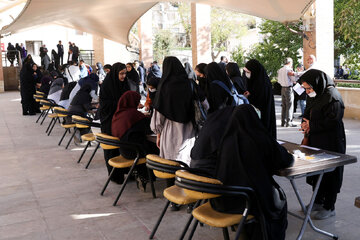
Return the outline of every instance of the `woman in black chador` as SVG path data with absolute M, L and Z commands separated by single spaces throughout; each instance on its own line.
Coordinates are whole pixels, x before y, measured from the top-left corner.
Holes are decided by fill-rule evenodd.
M 253 59 L 246 63 L 244 70 L 247 80 L 247 89 L 249 93 L 248 99 L 250 103 L 260 110 L 261 114 L 261 121 L 272 136 L 276 139 L 277 136 L 276 131 L 276 122 L 275 111 L 274 98 L 272 90 L 272 86 L 269 78 L 264 67 L 257 60 Z
M 272 176 L 280 169 L 288 167 L 293 164 L 293 156 L 273 138 L 264 127 L 255 110 L 250 104 L 244 104 L 234 108 L 221 140 L 216 168 L 215 177 L 227 185 L 244 186 L 248 186 L 254 189 L 259 205 L 257 205 L 254 199 L 250 212 L 260 219 L 258 206 L 260 206 L 264 217 L 266 232 L 269 240 L 284 240 L 287 226 L 287 208 L 286 197 L 283 191 L 275 181 Z M 213 208 L 221 212 L 236 213 L 242 213 L 243 209 L 241 197 L 222 197 L 211 200 L 211 204 Z M 249 232 L 251 239 L 263 239 L 261 235 L 261 231 L 256 230 L 258 226 L 255 225 L 255 230 Z
M 247 88 L 245 80 L 241 77 L 240 69 L 239 68 L 237 63 L 233 62 L 229 62 L 226 66 L 226 71 L 228 75 L 235 87 L 238 93 L 243 94 L 247 91 Z
M 118 62 L 113 65 L 111 71 L 107 75 L 104 81 L 101 86 L 100 93 L 99 101 L 100 105 L 99 109 L 100 113 L 99 113 L 101 125 L 101 132 L 112 136 L 111 128 L 113 116 L 117 108 L 118 101 L 123 94 L 130 89 L 126 75 L 127 71 L 126 69 L 126 65 Z M 117 149 L 113 150 L 104 150 L 104 157 L 109 174 L 113 168 L 108 164 L 108 160 L 111 158 L 119 155 L 119 151 Z M 117 174 L 116 169 L 111 180 L 121 184 L 124 181 L 123 174 Z
M 308 96 L 307 103 L 303 119 L 302 128 L 308 140 L 308 145 L 314 147 L 340 153 L 345 153 L 346 147 L 346 143 L 344 127 L 342 120 L 344 113 L 344 104 L 341 95 L 334 86 L 333 80 L 322 71 L 311 69 L 301 76 L 299 80 L 305 89 Z M 342 166 L 329 173 L 325 173 L 321 182 L 320 187 L 315 200 L 313 211 L 318 211 L 314 216 L 315 219 L 325 219 L 335 215 L 335 205 L 336 199 L 342 185 L 343 173 L 344 168 Z M 307 183 L 315 187 L 317 176 L 307 178 Z
M 33 97 L 33 96 L 36 92 L 36 83 L 40 83 L 41 75 L 41 73 L 37 67 L 36 64 L 32 63 L 28 63 L 24 64 L 21 70 L 20 75 L 20 87 L 21 99 L 23 115 L 35 115 L 38 110 L 36 103 Z
M 127 63 L 126 66 L 127 72 L 126 77 L 128 81 L 130 88 L 131 91 L 135 91 L 139 93 L 140 92 L 139 89 L 140 78 L 139 75 L 135 69 L 132 63 Z

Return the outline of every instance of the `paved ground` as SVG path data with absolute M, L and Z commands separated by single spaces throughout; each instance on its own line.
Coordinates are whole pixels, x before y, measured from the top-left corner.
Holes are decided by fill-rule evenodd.
M 42 126 L 35 124 L 36 116 L 21 116 L 21 109 L 18 92 L 7 92 L 0 95 L 0 235 L 0 239 L 33 239 L 38 240 L 89 239 L 129 239 L 134 240 L 147 238 L 165 202 L 163 198 L 152 199 L 151 194 L 138 191 L 134 182 L 130 182 L 116 208 L 111 205 L 120 187 L 111 182 L 104 196 L 99 195 L 107 176 L 102 151 L 98 152 L 88 170 L 83 169 L 89 157 L 89 150 L 85 156 L 83 163 L 77 164 L 81 149 L 73 145 L 67 150 L 57 145 L 63 130 L 57 125 L 51 135 L 46 137 L 45 132 L 48 120 Z M 316 224 L 324 229 L 338 234 L 342 240 L 354 240 L 360 238 L 360 209 L 354 207 L 354 198 L 360 195 L 360 185 L 359 162 L 345 168 L 345 174 L 343 186 L 336 205 L 337 211 L 336 217 L 322 221 L 315 221 Z M 157 235 L 157 239 L 177 239 L 188 216 L 185 209 L 178 212 L 167 212 Z M 347 153 L 353 155 L 360 156 L 360 121 L 350 120 L 345 120 L 347 136 Z M 222 239 L 221 230 L 205 227 L 197 229 L 194 239 Z M 287 193 L 289 209 L 293 211 L 299 211 L 299 207 L 288 181 L 282 178 L 276 178 Z M 279 138 L 299 143 L 302 137 L 296 128 L 278 128 Z M 287 239 L 295 239 L 300 227 L 299 220 L 289 216 L 289 226 L 287 232 Z M 301 192 L 309 199 L 311 191 L 310 187 L 306 185 L 304 179 L 299 179 L 298 184 Z M 315 233 L 308 228 L 303 239 L 329 239 Z M 155 186 L 157 190 L 157 195 L 161 197 L 164 181 L 158 181 Z M 279 112 L 279 101 L 277 97 L 277 112 Z

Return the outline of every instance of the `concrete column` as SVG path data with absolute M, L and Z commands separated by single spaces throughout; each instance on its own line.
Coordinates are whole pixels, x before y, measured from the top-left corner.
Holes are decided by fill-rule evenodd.
M 313 55 L 316 56 L 316 30 L 315 9 L 315 2 L 308 10 L 304 15 L 304 19 L 303 24 L 305 27 L 305 34 L 307 37 L 303 39 L 303 56 L 305 69 L 307 69 L 310 67 L 308 63 L 307 62 L 309 55 Z
M 93 42 L 94 58 L 94 62 L 93 60 L 94 65 L 98 62 L 102 63 L 104 66 L 104 38 L 101 37 L 96 35 L 93 35 Z
M 317 61 L 319 68 L 329 75 L 330 77 L 334 77 L 334 0 L 316 0 L 316 34 L 319 38 L 316 44 L 316 53 Z
M 4 77 L 3 73 L 2 60 L 2 53 L 0 48 L 0 93 L 3 92 L 4 92 Z M 1 37 L 0 39 L 0 44 L 1 42 Z
M 153 38 L 152 29 L 152 11 L 151 9 L 143 15 L 140 19 L 138 26 L 138 30 L 140 42 L 139 59 L 144 62 L 144 64 L 146 68 L 150 67 L 150 64 L 153 60 L 153 49 L 152 36 Z
M 191 38 L 192 48 L 192 63 L 194 68 L 198 63 L 208 63 L 212 61 L 211 54 L 211 20 L 210 16 L 211 12 L 211 6 L 202 4 L 191 3 L 191 28 L 192 34 L 191 32 L 192 40 Z

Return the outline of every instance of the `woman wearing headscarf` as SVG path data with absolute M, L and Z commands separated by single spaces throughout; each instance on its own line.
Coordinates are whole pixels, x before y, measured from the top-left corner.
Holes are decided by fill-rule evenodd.
M 63 88 L 64 82 L 62 78 L 56 78 L 52 83 L 49 92 L 48 99 L 54 100 L 53 101 L 57 104 L 58 104 L 60 100 L 61 94 Z
M 226 106 L 230 106 L 232 103 L 233 99 L 224 88 L 223 88 L 217 84 L 213 83 L 213 81 L 219 81 L 225 84 L 225 86 L 229 89 L 231 89 L 231 84 L 229 79 L 225 72 L 222 70 L 218 63 L 214 62 L 208 64 L 205 71 L 206 71 L 206 77 L 210 84 L 209 85 L 208 97 L 207 99 L 211 108 L 207 112 L 211 113 Z
M 99 76 L 99 84 L 103 84 L 102 83 L 106 76 L 106 74 L 102 65 L 100 62 L 97 62 L 96 64 L 97 74 L 98 78 Z
M 189 62 L 185 62 L 184 67 L 187 74 L 188 75 L 188 79 L 190 79 L 194 81 L 196 81 L 196 75 L 191 66 Z
M 161 78 L 162 77 L 162 73 L 159 66 L 158 66 L 156 62 L 154 62 L 148 70 L 147 80 L 153 77 Z
M 33 97 L 33 96 L 36 92 L 36 83 L 37 85 L 39 79 L 38 78 L 37 74 L 38 74 L 36 66 L 36 64 L 32 63 L 27 63 L 25 64 L 24 64 L 20 72 L 20 91 L 21 97 L 22 111 L 23 115 L 35 115 L 37 110 L 36 102 L 35 101 Z
M 134 91 L 128 91 L 123 94 L 119 100 L 118 104 L 117 109 L 112 119 L 112 135 L 119 138 L 121 141 L 126 142 L 134 143 L 140 145 L 142 152 L 140 152 L 140 157 L 144 157 L 148 154 L 158 154 L 159 151 L 154 143 L 147 141 L 146 135 L 151 134 L 150 125 L 150 118 L 146 117 L 144 114 L 137 110 L 138 106 L 139 106 L 141 97 L 140 94 Z M 136 167 L 136 176 L 138 187 L 142 186 L 145 190 L 148 179 L 145 165 L 141 165 Z M 136 158 L 136 153 L 133 149 L 120 148 L 120 154 L 126 158 L 131 159 Z M 121 172 L 125 173 L 125 170 L 120 170 L 119 173 Z
M 310 146 L 344 154 L 346 150 L 346 141 L 343 121 L 342 120 L 344 113 L 344 104 L 341 95 L 335 87 L 333 80 L 326 74 L 320 70 L 310 69 L 304 74 L 299 79 L 305 89 L 308 96 L 307 103 L 301 127 L 304 132 Z M 319 220 L 328 218 L 335 215 L 335 205 L 336 199 L 342 185 L 343 173 L 344 167 L 338 167 L 332 172 L 325 173 L 321 182 L 314 204 L 313 211 L 318 211 L 313 217 Z M 307 178 L 307 182 L 314 188 L 318 177 L 315 176 Z
M 132 91 L 134 91 L 139 92 L 139 88 L 140 80 L 139 75 L 135 69 L 132 63 L 127 63 L 126 66 L 127 72 L 126 76 L 128 80 L 131 92 Z
M 60 58 L 58 54 L 54 49 L 52 49 L 51 54 L 51 59 L 54 64 L 56 71 L 59 67 L 60 63 Z
M 147 84 L 148 91 L 145 103 L 144 102 L 145 111 L 150 111 L 151 115 L 153 111 L 153 102 L 154 102 L 157 90 L 157 87 L 161 79 L 162 78 L 151 77 L 153 78 L 148 79 Z
M 244 69 L 247 80 L 247 89 L 249 93 L 248 99 L 250 103 L 260 110 L 261 114 L 261 121 L 272 136 L 276 139 L 277 136 L 276 131 L 276 122 L 275 111 L 274 98 L 272 90 L 272 86 L 269 78 L 263 65 L 256 60 L 252 59 L 247 62 Z
M 246 83 L 242 77 L 241 76 L 240 70 L 238 64 L 234 62 L 229 62 L 226 66 L 226 71 L 230 79 L 238 92 L 238 93 L 243 94 L 247 91 L 247 88 Z
M 250 187 L 254 189 L 257 200 L 253 198 L 250 213 L 256 216 L 261 222 L 262 218 L 259 215 L 261 209 L 265 222 L 265 227 L 269 240 L 284 240 L 287 226 L 287 205 L 285 193 L 275 181 L 272 176 L 279 170 L 293 165 L 293 156 L 273 138 L 269 133 L 260 120 L 253 106 L 249 104 L 244 104 L 234 108 L 231 116 L 223 135 L 219 148 L 218 160 L 216 164 L 215 177 L 221 181 L 224 185 L 232 185 L 237 186 Z M 214 209 L 221 212 L 230 213 L 242 213 L 244 209 L 243 201 L 243 197 L 226 197 L 224 196 L 211 200 L 211 204 Z M 251 239 L 264 239 L 255 225 L 255 231 L 250 233 Z
M 190 163 L 190 156 L 185 154 L 182 155 L 180 151 L 183 148 L 187 141 L 195 136 L 195 131 L 193 127 L 192 121 L 194 117 L 194 110 L 192 102 L 192 91 L 191 86 L 184 68 L 179 60 L 175 57 L 170 56 L 165 58 L 163 64 L 163 75 L 158 85 L 155 100 L 153 104 L 154 108 L 154 112 L 151 121 L 151 128 L 153 132 L 157 134 L 157 145 L 160 149 L 160 156 L 167 159 L 178 160 L 183 161 L 188 164 Z
M 112 135 L 111 127 L 112 123 L 112 119 L 117 107 L 118 102 L 120 98 L 124 93 L 130 89 L 126 76 L 126 65 L 118 62 L 113 65 L 111 71 L 107 75 L 101 87 L 99 101 L 100 105 L 98 110 L 101 124 L 101 132 L 110 135 Z M 119 155 L 119 150 L 115 149 L 116 150 L 104 150 L 104 156 L 107 168 L 109 174 L 113 168 L 108 164 L 108 160 L 111 158 Z M 117 174 L 117 168 L 112 176 L 112 181 L 122 184 L 124 180 L 123 173 Z
M 199 63 L 195 68 L 195 72 L 199 86 L 203 93 L 205 94 L 206 98 L 208 98 L 209 94 L 210 83 L 206 77 L 206 70 L 207 64 L 203 63 Z
M 91 73 L 89 76 L 80 79 L 72 90 L 69 97 L 70 101 L 71 102 L 74 97 L 79 90 L 84 84 L 88 84 L 90 85 L 92 90 L 91 91 L 90 93 L 92 97 L 95 101 L 98 100 L 98 97 L 96 93 L 97 93 L 98 89 L 99 78 L 95 73 Z
M 59 105 L 66 109 L 70 109 L 69 108 L 72 98 L 70 101 L 70 94 L 76 85 L 78 83 L 74 82 L 70 82 L 70 83 L 64 85 L 64 87 L 61 93 L 60 100 L 58 104 Z
M 43 75 L 41 79 L 41 87 L 40 85 L 39 91 L 43 92 L 46 95 L 48 95 L 52 81 L 52 78 L 49 72 L 44 70 Z

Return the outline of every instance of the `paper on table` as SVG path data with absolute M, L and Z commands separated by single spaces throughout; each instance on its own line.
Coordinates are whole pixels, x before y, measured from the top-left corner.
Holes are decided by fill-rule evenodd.
M 319 148 L 311 147 L 304 145 L 300 145 L 301 147 L 306 148 L 313 150 L 319 151 L 320 149 Z
M 299 95 L 300 95 L 306 90 L 298 83 L 296 83 L 296 84 L 293 88 L 294 91 Z

